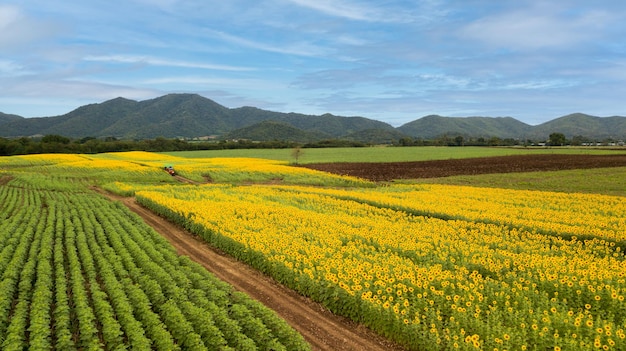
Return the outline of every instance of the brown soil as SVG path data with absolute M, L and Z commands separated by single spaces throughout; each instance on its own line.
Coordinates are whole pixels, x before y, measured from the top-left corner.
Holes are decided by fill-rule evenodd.
M 11 176 L 0 176 L 0 185 L 4 185 L 11 181 L 14 178 Z
M 578 155 L 544 154 L 542 155 L 524 155 L 493 157 L 439 160 L 413 162 L 363 163 L 326 163 L 308 164 L 301 166 L 309 168 L 342 175 L 354 176 L 374 181 L 390 181 L 396 179 L 411 179 L 444 177 L 458 175 L 466 175 L 496 173 L 545 171 L 613 167 L 626 167 L 626 154 L 616 155 Z
M 201 183 L 181 176 L 179 175 L 174 175 L 173 177 L 180 182 L 190 184 L 194 184 L 196 185 Z
M 377 350 L 384 351 L 402 350 L 404 349 L 377 335 L 370 330 L 347 319 L 333 314 L 319 304 L 312 301 L 281 285 L 244 264 L 211 247 L 185 230 L 171 223 L 136 203 L 134 199 L 121 197 L 96 189 L 113 200 L 120 201 L 132 211 L 141 216 L 145 222 L 166 238 L 176 249 L 179 254 L 188 256 L 214 274 L 220 279 L 230 284 L 236 289 L 243 292 L 272 309 L 303 336 L 311 345 L 314 350 L 333 350 L 337 351 L 346 350 Z

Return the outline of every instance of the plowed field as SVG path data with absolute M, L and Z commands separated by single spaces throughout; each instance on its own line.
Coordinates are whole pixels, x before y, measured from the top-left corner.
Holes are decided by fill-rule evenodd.
M 336 174 L 354 176 L 375 181 L 390 181 L 396 179 L 432 178 L 459 175 L 543 171 L 613 167 L 621 167 L 626 166 L 626 154 L 616 155 L 575 155 L 553 154 L 543 154 L 541 155 L 523 155 L 477 158 L 454 159 L 411 162 L 365 163 L 325 163 L 307 164 L 302 167 L 324 171 Z

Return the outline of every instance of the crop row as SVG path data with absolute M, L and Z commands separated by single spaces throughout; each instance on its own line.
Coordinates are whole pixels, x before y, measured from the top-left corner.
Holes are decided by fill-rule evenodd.
M 536 232 L 570 238 L 575 237 L 580 240 L 597 238 L 603 240 L 609 240 L 626 250 L 626 237 L 623 232 L 626 227 L 626 201 L 623 197 L 580 193 L 570 194 L 562 193 L 474 187 L 430 184 L 407 186 L 399 185 L 373 189 L 343 189 L 300 187 L 283 188 L 280 190 L 298 193 L 311 193 L 325 195 L 370 204 L 374 206 L 393 209 L 412 214 L 447 219 L 455 219 L 504 225 Z
M 304 339 L 272 312 L 246 296 L 238 293 L 189 259 L 179 257 L 168 243 L 120 204 L 110 202 L 94 193 L 62 191 L 58 186 L 48 191 L 41 186 L 31 187 L 27 175 L 19 175 L 0 187 L 0 291 L 0 347 L 4 350 L 22 350 L 26 348 L 45 350 L 178 350 L 305 350 L 309 348 Z
M 445 219 L 420 215 L 399 208 L 416 209 L 431 189 L 419 188 L 412 204 L 402 189 L 394 204 L 384 205 L 394 189 L 373 189 L 357 191 L 338 194 L 328 189 L 280 186 L 165 186 L 137 192 L 137 199 L 145 206 L 185 226 L 213 244 L 327 306 L 333 311 L 363 323 L 415 350 L 480 349 L 553 349 L 586 350 L 590 348 L 623 349 L 625 334 L 626 263 L 616 235 L 605 241 L 600 235 L 583 240 L 559 234 L 556 224 L 550 235 L 541 232 L 550 225 L 547 218 L 534 230 L 529 223 L 477 219 L 482 215 L 458 209 L 480 207 L 472 195 L 466 204 L 461 196 L 446 197 L 439 188 L 431 188 L 441 205 L 437 211 L 444 213 L 446 204 L 452 215 Z M 484 214 L 495 213 L 499 192 L 482 189 Z M 562 212 L 579 209 L 577 197 L 563 198 L 557 204 Z M 515 194 L 527 201 L 528 192 L 510 192 L 502 201 L 516 203 Z M 624 231 L 623 222 L 613 223 L 608 209 L 603 209 L 612 229 Z M 574 215 L 553 210 L 555 223 Z M 550 205 L 549 193 L 537 193 L 535 200 L 547 197 L 546 209 Z

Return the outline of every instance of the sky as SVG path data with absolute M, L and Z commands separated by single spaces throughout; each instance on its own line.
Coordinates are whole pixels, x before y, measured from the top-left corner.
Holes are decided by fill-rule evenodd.
M 626 1 L 610 0 L 275 0 L 67 0 L 1 0 L 0 5 L 0 112 L 28 117 L 45 117 L 65 114 L 85 104 L 98 103 L 118 97 L 141 101 L 172 93 L 197 93 L 229 108 L 252 106 L 267 110 L 320 115 L 359 116 L 386 122 L 396 127 L 427 115 L 513 117 L 532 126 L 575 112 L 601 116 L 626 115 Z

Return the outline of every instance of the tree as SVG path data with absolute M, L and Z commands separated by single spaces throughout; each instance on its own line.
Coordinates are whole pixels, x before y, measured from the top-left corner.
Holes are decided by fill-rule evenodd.
M 560 146 L 565 145 L 566 141 L 566 137 L 563 133 L 559 133 L 555 132 L 549 135 L 549 144 L 552 146 Z
M 54 143 L 65 144 L 69 144 L 71 140 L 68 138 L 60 135 L 56 135 L 52 134 L 50 135 L 45 135 L 41 140 L 42 143 Z
M 488 144 L 490 146 L 500 146 L 502 144 L 502 140 L 498 137 L 494 136 L 490 138 L 489 137 Z
M 400 146 L 412 146 L 414 145 L 414 141 L 413 140 L 411 137 L 404 137 L 400 138 L 398 143 L 399 143 Z
M 292 157 L 294 157 L 295 161 L 295 162 L 293 163 L 298 164 L 299 158 L 301 157 L 303 152 L 300 146 L 296 146 L 296 147 L 292 149 Z
M 463 136 L 459 136 L 461 135 L 458 136 L 454 138 L 455 144 L 457 146 L 463 146 L 464 144 L 464 140 Z
M 579 135 L 575 136 L 571 139 L 571 145 L 578 146 L 586 144 L 590 144 L 592 141 L 592 140 L 586 137 Z

